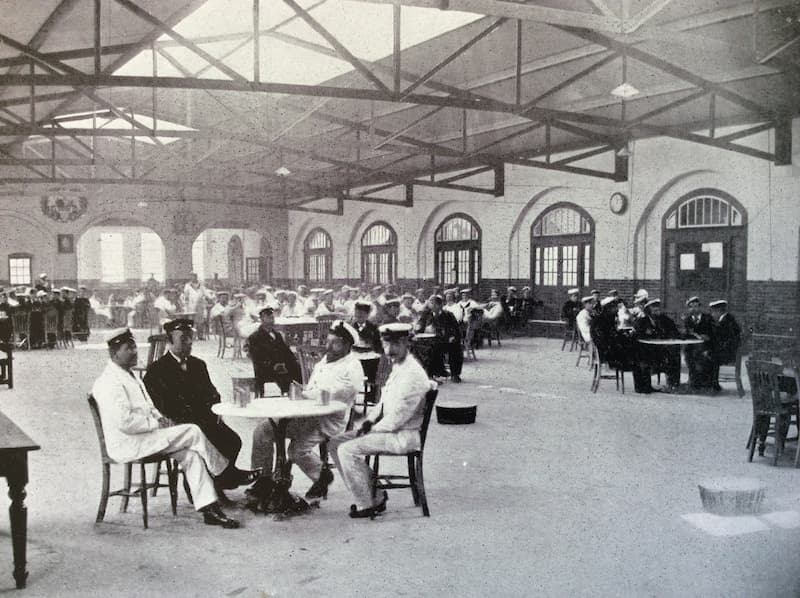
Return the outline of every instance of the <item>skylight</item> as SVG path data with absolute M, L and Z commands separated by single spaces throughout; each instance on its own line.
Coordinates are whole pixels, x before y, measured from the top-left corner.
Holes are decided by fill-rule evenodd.
M 59 126 L 68 129 L 89 129 L 95 126 L 99 129 L 114 129 L 133 130 L 134 126 L 131 122 L 116 116 L 108 110 L 98 110 L 93 120 L 93 112 L 85 112 L 62 115 L 53 119 Z M 179 124 L 164 120 L 159 118 L 155 124 L 157 130 L 168 131 L 186 131 L 197 130 Z M 132 113 L 133 119 L 146 129 L 152 131 L 154 124 L 153 118 L 142 114 Z M 136 140 L 145 143 L 154 145 L 155 141 L 144 129 L 141 136 L 136 136 Z M 163 144 L 168 144 L 177 141 L 177 137 L 167 137 L 155 136 Z M 118 108 L 121 113 L 129 114 L 129 110 Z M 55 125 L 45 123 L 44 127 L 51 127 Z
M 310 11 L 311 15 L 355 56 L 368 61 L 374 61 L 391 55 L 393 46 L 393 6 L 348 0 L 301 0 L 299 4 Z M 209 0 L 175 27 L 176 32 L 190 39 L 223 34 L 242 34 L 235 39 L 202 44 L 202 48 L 217 58 L 227 55 L 223 62 L 245 77 L 253 78 L 253 48 L 249 36 L 252 30 L 252 3 L 239 0 Z M 348 62 L 263 35 L 260 39 L 260 77 L 262 81 L 314 85 L 353 70 Z M 408 48 L 479 19 L 482 15 L 453 11 L 442 11 L 403 6 L 401 21 L 401 49 Z M 168 36 L 162 36 L 158 42 L 169 42 L 161 48 L 195 76 L 203 78 L 229 78 L 213 67 L 205 69 L 207 62 L 188 49 L 172 43 Z M 295 11 L 281 1 L 261 1 L 260 26 L 261 31 L 272 28 L 293 16 Z M 278 28 L 277 32 L 329 48 L 329 44 L 299 17 Z M 152 53 L 146 49 L 119 69 L 115 74 L 146 76 L 152 74 Z M 186 76 L 163 56 L 158 56 L 158 74 L 165 76 Z

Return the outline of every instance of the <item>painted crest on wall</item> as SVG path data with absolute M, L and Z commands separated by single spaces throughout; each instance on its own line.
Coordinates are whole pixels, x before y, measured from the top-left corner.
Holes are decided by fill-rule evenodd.
M 75 190 L 66 188 L 51 191 L 42 197 L 41 204 L 42 213 L 56 222 L 71 222 L 77 220 L 86 212 L 88 204 L 88 200 L 85 195 L 81 195 Z

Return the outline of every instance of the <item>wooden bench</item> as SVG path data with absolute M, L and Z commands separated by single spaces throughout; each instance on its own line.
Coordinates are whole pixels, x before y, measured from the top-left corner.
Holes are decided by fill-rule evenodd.
M 550 320 L 532 319 L 527 321 L 529 326 L 543 326 L 545 329 L 547 338 L 551 338 L 551 330 L 556 329 L 563 333 L 563 329 L 567 324 L 562 320 Z

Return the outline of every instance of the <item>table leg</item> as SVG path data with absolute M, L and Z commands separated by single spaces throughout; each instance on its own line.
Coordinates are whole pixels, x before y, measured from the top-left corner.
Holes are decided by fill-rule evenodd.
M 25 487 L 28 481 L 27 452 L 13 456 L 7 464 L 7 472 L 6 476 L 9 489 L 8 495 L 11 500 L 9 511 L 11 530 L 14 567 L 13 574 L 18 590 L 25 587 L 28 574 L 26 566 L 27 514 L 27 508 L 24 503 L 26 495 Z
M 275 468 L 273 472 L 273 478 L 274 486 L 272 498 L 269 507 L 269 512 L 274 512 L 276 521 L 292 515 L 301 513 L 309 509 L 309 504 L 301 498 L 293 496 L 290 491 L 293 478 L 291 474 L 292 462 L 286 458 L 286 430 L 289 419 L 281 419 L 277 420 L 270 418 L 270 422 L 273 428 L 275 448 Z

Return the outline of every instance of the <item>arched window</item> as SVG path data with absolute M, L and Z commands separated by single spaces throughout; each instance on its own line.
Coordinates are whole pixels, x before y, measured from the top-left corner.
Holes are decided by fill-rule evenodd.
M 316 228 L 310 232 L 306 238 L 304 245 L 304 272 L 305 280 L 311 282 L 329 282 L 332 278 L 332 244 L 331 239 L 327 232 L 320 228 Z
M 741 212 L 726 199 L 707 191 L 701 191 L 681 202 L 665 216 L 665 228 L 669 230 L 688 228 L 742 226 L 743 221 Z
M 228 263 L 228 280 L 230 285 L 235 286 L 241 285 L 243 280 L 244 259 L 243 258 L 243 246 L 241 238 L 237 235 L 233 235 L 230 239 L 228 243 L 227 259 Z
M 361 245 L 362 262 L 361 275 L 362 281 L 372 284 L 379 284 L 394 283 L 396 276 L 397 252 L 397 238 L 393 229 L 387 224 L 380 222 L 376 222 L 369 227 L 362 236 Z
M 456 214 L 449 217 L 439 225 L 435 233 L 435 269 L 437 283 L 441 285 L 478 285 L 480 279 L 481 251 L 481 232 L 476 222 L 465 214 Z
M 593 281 L 593 261 L 594 228 L 592 220 L 586 212 L 576 205 L 562 203 L 550 207 L 535 220 L 531 229 L 532 278 L 539 297 L 546 305 L 560 305 L 566 297 L 565 293 L 571 287 L 589 287 Z

